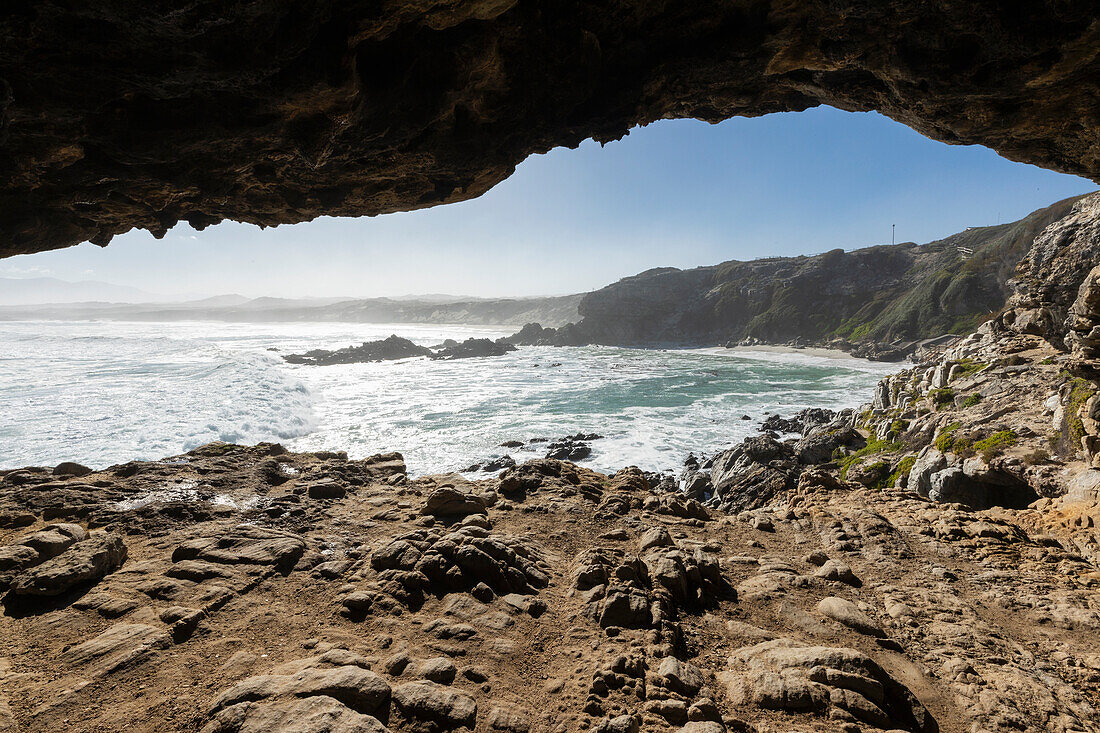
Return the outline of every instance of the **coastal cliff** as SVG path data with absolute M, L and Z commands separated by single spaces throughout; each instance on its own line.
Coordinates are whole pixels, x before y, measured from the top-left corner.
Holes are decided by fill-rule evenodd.
M 835 250 L 818 255 L 730 262 L 688 270 L 665 268 L 650 270 L 585 295 L 578 307 L 580 321 L 552 331 L 530 328 L 515 337 L 515 343 L 588 344 L 638 346 L 758 343 L 832 346 L 865 356 L 900 359 L 911 353 L 918 342 L 948 334 L 964 335 L 1002 310 L 1013 291 L 1007 281 L 1040 232 L 1069 215 L 1080 196 L 1055 203 L 1016 222 L 990 227 L 976 227 L 929 244 L 884 245 L 851 251 Z M 1056 281 L 1048 287 L 1058 289 L 1062 284 Z

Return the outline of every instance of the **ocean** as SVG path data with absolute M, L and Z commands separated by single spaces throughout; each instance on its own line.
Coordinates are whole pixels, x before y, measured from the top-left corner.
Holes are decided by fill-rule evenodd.
M 506 453 L 520 461 L 542 456 L 543 446 L 508 450 L 498 446 L 506 440 L 553 439 L 579 432 L 601 434 L 584 466 L 611 471 L 632 464 L 647 470 L 678 470 L 688 453 L 714 453 L 754 433 L 765 413 L 789 414 L 809 405 L 838 409 L 870 402 L 876 382 L 901 366 L 811 353 L 722 349 L 644 350 L 605 347 L 524 347 L 505 356 L 451 361 L 410 360 L 320 367 L 286 364 L 280 355 L 317 348 L 334 349 L 396 334 L 430 346 L 447 338 L 498 337 L 516 329 L 406 324 L 37 321 L 0 323 L 0 469 L 75 461 L 97 468 L 132 460 L 157 460 L 215 440 L 243 443 L 274 440 L 293 450 L 345 450 L 352 459 L 394 450 L 403 452 L 411 475 L 451 471 Z

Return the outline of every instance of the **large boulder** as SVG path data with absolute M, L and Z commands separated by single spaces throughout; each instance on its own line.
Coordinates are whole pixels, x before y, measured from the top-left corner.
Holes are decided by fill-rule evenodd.
M 120 567 L 127 557 L 127 549 L 120 536 L 112 533 L 101 533 L 78 543 L 56 557 L 25 571 L 12 582 L 11 589 L 16 596 L 58 596 L 76 587 L 94 583 Z
M 467 494 L 450 487 L 443 487 L 431 492 L 420 512 L 423 515 L 429 515 L 443 517 L 462 517 L 473 514 L 487 514 L 487 508 L 484 501 L 480 498 L 471 494 Z
M 727 511 L 740 511 L 759 507 L 767 503 L 774 497 L 794 487 L 797 481 L 796 465 L 789 447 L 766 435 L 759 435 L 747 439 L 737 446 L 719 454 L 713 460 L 710 477 L 714 493 L 710 501 Z
M 419 681 L 401 685 L 393 690 L 393 700 L 395 708 L 405 718 L 417 723 L 426 724 L 437 730 L 447 731 L 462 727 L 474 730 L 477 714 L 477 703 L 473 698 L 443 685 L 429 681 Z

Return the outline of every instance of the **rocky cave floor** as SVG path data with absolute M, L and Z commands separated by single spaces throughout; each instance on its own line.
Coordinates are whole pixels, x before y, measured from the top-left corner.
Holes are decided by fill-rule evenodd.
M 808 469 L 795 489 L 759 509 L 730 515 L 674 493 L 655 493 L 637 468 L 605 476 L 563 461 L 536 460 L 475 483 L 453 474 L 409 479 L 397 453 L 356 461 L 337 454 L 295 454 L 269 444 L 247 447 L 212 444 L 164 461 L 127 464 L 80 476 L 30 468 L 0 473 L 0 585 L 7 588 L 0 625 L 0 730 L 43 731 L 589 731 L 1087 731 L 1100 729 L 1100 578 L 1095 555 L 1080 553 L 1100 517 L 1096 501 L 1042 500 L 1028 508 L 975 510 L 928 500 L 906 490 L 821 481 Z

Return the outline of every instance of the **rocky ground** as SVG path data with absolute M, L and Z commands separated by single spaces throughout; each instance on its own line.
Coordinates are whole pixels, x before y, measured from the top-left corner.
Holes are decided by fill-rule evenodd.
M 213 444 L 165 461 L 127 464 L 84 475 L 79 466 L 8 471 L 0 479 L 0 584 L 7 590 L 0 625 L 0 730 L 405 731 L 574 731 L 1095 730 L 1100 724 L 1100 557 L 1088 551 L 1100 513 L 1095 494 L 1044 500 L 1025 509 L 976 509 L 930 501 L 910 491 L 823 480 L 821 469 L 806 469 L 796 487 L 751 510 L 728 514 L 676 493 L 655 492 L 636 468 L 607 477 L 562 461 L 537 460 L 506 470 L 500 477 L 472 483 L 455 474 L 409 480 L 396 453 L 353 462 L 338 454 L 291 454 L 272 444 L 247 447 Z

